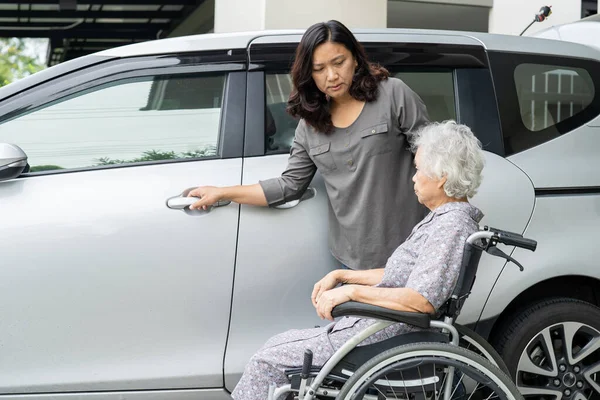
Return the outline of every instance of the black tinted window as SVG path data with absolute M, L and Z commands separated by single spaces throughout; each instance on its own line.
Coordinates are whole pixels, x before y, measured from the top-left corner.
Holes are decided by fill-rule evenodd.
M 496 53 L 491 52 L 490 56 L 499 106 L 505 152 L 507 156 L 532 148 L 573 130 L 591 120 L 600 113 L 600 100 L 596 93 L 595 87 L 600 79 L 599 66 L 595 61 L 556 57 L 520 54 Z

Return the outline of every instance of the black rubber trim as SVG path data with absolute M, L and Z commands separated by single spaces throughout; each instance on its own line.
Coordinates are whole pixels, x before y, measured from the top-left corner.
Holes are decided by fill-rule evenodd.
M 457 117 L 459 122 L 470 127 L 481 142 L 484 150 L 488 151 L 504 157 L 504 147 L 497 102 L 491 74 L 489 69 L 475 68 L 455 69 L 455 96 L 457 108 Z
M 430 43 L 406 43 L 401 41 L 401 35 L 390 35 L 390 41 L 376 42 L 363 41 L 362 44 L 366 51 L 370 60 L 383 65 L 388 68 L 394 66 L 409 66 L 459 68 L 487 68 L 488 60 L 485 51 L 481 45 L 465 45 Z M 291 42 L 289 43 L 271 43 L 251 44 L 249 51 L 250 66 L 248 70 L 262 69 L 269 71 L 289 71 L 293 63 L 298 43 Z
M 600 186 L 584 186 L 582 187 L 572 187 L 540 188 L 535 189 L 535 194 L 537 197 L 552 196 L 578 195 L 585 194 L 600 194 Z
M 247 85 L 247 92 L 246 96 L 247 100 L 246 109 L 245 129 L 244 152 L 244 157 L 262 156 L 265 155 L 265 73 L 261 71 L 256 71 L 252 72 L 248 72 Z
M 225 94 L 223 98 L 219 140 L 220 154 L 221 158 L 238 158 L 242 156 L 243 150 L 246 98 L 246 72 L 230 72 L 225 86 Z
M 351 316 L 356 316 L 379 319 L 388 321 L 401 322 L 421 328 L 430 328 L 431 316 L 428 314 L 396 311 L 377 306 L 356 302 L 347 302 L 335 307 L 332 311 L 332 317 Z

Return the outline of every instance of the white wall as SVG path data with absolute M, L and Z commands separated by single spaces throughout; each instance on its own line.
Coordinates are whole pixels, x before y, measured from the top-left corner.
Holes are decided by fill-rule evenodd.
M 524 35 L 527 36 L 534 32 L 556 25 L 575 21 L 580 19 L 581 15 L 581 0 L 550 0 L 546 1 L 542 0 L 538 1 L 525 0 L 494 0 L 494 7 L 490 10 L 489 21 L 489 33 L 512 34 L 517 35 L 533 20 L 534 16 L 543 5 L 552 5 L 552 15 L 545 21 L 540 23 L 536 22 L 530 27 Z
M 387 23 L 387 0 L 265 0 L 267 6 L 265 24 L 266 29 L 300 28 L 306 28 L 315 23 L 335 19 L 339 20 L 351 28 L 385 28 Z
M 265 4 L 266 0 L 215 0 L 214 25 L 214 33 L 229 32 L 264 30 Z
M 292 29 L 299 28 L 303 29 L 317 22 L 322 22 L 331 19 L 338 19 L 351 28 L 385 28 L 387 23 L 387 0 L 243 0 L 215 0 L 215 15 L 214 32 L 228 32 L 270 29 Z

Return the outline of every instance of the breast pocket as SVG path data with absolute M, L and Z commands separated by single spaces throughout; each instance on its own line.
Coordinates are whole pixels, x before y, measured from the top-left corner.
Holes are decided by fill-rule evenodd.
M 361 150 L 364 151 L 367 156 L 372 156 L 387 153 L 392 151 L 392 143 L 388 133 L 388 125 L 386 121 L 378 124 L 361 131 Z
M 330 150 L 331 143 L 325 143 L 309 148 L 309 154 L 315 163 L 318 168 L 321 172 L 326 172 L 335 170 L 337 167 L 332 154 Z

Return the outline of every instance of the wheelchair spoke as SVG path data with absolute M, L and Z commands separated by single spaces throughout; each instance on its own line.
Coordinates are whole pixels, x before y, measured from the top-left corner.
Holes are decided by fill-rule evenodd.
M 473 395 L 477 390 L 477 389 L 479 386 L 479 382 L 478 382 L 471 394 L 467 400 L 471 400 L 471 399 Z
M 424 399 L 428 398 L 427 397 L 424 384 L 423 383 L 423 379 L 421 373 L 420 367 L 417 367 L 419 377 L 421 382 L 421 386 L 423 393 Z
M 455 395 L 456 391 L 462 382 L 463 379 L 465 375 L 464 372 L 461 377 L 458 382 L 459 383 L 456 383 L 450 397 L 451 399 Z
M 358 369 L 344 385 L 337 398 L 343 400 L 389 399 L 404 400 L 439 400 L 443 399 L 458 400 L 519 400 L 519 395 L 513 383 L 487 360 L 471 352 L 456 346 L 441 344 L 418 344 L 410 347 L 417 355 L 403 353 L 401 346 L 370 360 Z M 399 353 L 394 355 L 395 350 Z
M 406 399 L 409 399 L 410 398 L 408 393 L 407 386 L 405 385 L 403 385 L 406 397 Z M 404 376 L 402 372 L 403 371 L 400 371 L 400 375 L 403 382 L 405 382 Z
M 385 378 L 387 381 L 390 388 L 391 389 L 395 399 L 399 399 L 398 398 L 392 385 L 389 380 L 389 379 L 386 374 Z

